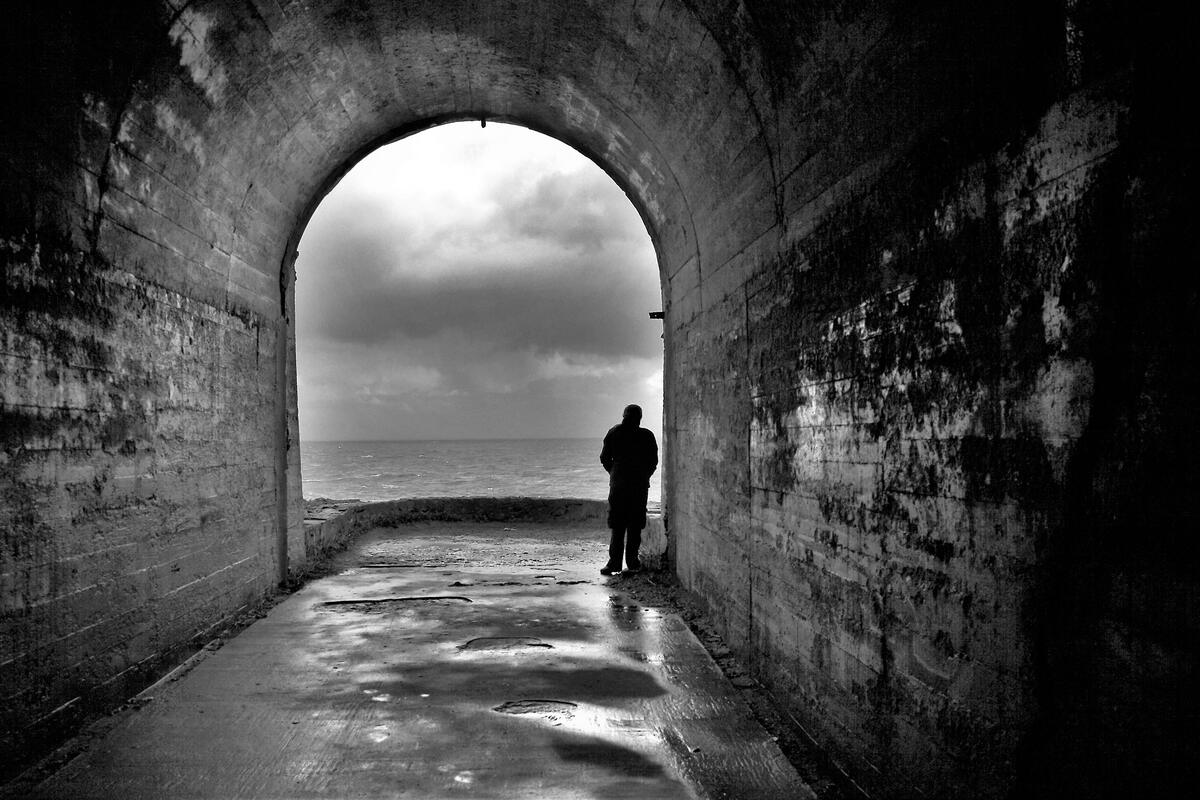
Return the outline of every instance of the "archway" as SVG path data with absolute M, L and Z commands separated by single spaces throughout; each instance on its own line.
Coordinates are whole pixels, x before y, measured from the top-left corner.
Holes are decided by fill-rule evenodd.
M 604 498 L 608 488 L 598 462 L 599 440 L 627 402 L 643 404 L 646 426 L 662 439 L 662 324 L 646 314 L 662 307 L 656 255 L 641 217 L 623 192 L 592 161 L 554 140 L 515 125 L 462 123 L 438 126 L 378 149 L 358 163 L 323 200 L 306 227 L 296 265 L 297 373 L 304 498 L 359 498 L 365 500 L 473 495 Z M 652 502 L 659 506 L 658 474 L 652 479 Z

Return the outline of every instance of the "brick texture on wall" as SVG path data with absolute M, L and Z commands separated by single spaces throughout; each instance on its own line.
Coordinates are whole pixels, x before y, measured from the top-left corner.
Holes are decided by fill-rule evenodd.
M 148 282 L 125 270 L 89 262 L 28 240 L 5 240 L 0 267 L 7 281 L 3 306 L 4 440 L 0 589 L 5 731 L 70 703 L 121 699 L 191 646 L 204 644 L 206 631 L 260 596 L 273 584 L 275 480 L 262 466 L 273 450 L 275 325 L 247 315 L 230 314 Z

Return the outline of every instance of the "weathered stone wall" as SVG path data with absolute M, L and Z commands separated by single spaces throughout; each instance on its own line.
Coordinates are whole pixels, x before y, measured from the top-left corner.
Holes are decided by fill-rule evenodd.
M 975 793 L 1010 781 L 1011 758 L 1036 709 L 1029 615 L 1041 546 L 1059 529 L 1071 455 L 1089 420 L 1094 379 L 1091 355 L 1096 334 L 1098 266 L 1086 243 L 1100 237 L 1121 108 L 1083 95 L 1053 108 L 1033 135 L 1002 152 L 955 168 L 943 149 L 907 153 L 860 195 L 827 211 L 815 233 L 774 265 L 747 299 L 752 418 L 749 425 L 750 519 L 747 529 L 749 648 L 773 684 L 867 765 L 894 776 L 907 768 L 916 787 L 960 785 Z M 974 756 L 988 752 L 1010 754 L 994 760 Z
M 121 15 L 52 4 L 19 10 L 5 26 L 0 219 L 0 321 L 3 382 L 0 386 L 0 705 L 0 740 L 5 774 L 20 766 L 20 755 L 61 733 L 72 719 L 127 697 L 206 640 L 206 632 L 266 593 L 279 580 L 277 499 L 285 484 L 272 468 L 278 440 L 281 389 L 275 367 L 281 332 L 278 280 L 253 280 L 240 259 L 249 257 L 235 207 L 243 201 L 203 175 L 220 151 L 184 134 L 165 106 L 133 100 L 165 39 L 154 6 L 131 6 Z
M 295 243 L 323 191 L 378 143 L 454 118 L 514 120 L 567 141 L 602 164 L 638 206 L 658 250 L 666 314 L 664 516 L 674 566 L 785 705 L 878 796 L 1048 794 L 1062 787 L 1090 791 L 1186 774 L 1197 714 L 1194 554 L 1185 531 L 1195 530 L 1196 273 L 1185 202 L 1194 181 L 1195 150 L 1166 92 L 1190 62 L 1177 22 L 1110 2 L 892 3 L 690 0 L 350 3 L 136 2 L 83 7 L 52 0 L 13 12 L 0 46 L 0 226 L 3 452 L 0 462 L 0 667 L 6 748 L 35 741 L 38 730 L 133 686 L 307 558 L 300 493 L 290 292 Z
M 195 301 L 116 267 L 86 261 L 27 240 L 7 240 L 0 264 L 5 275 L 4 318 L 3 500 L 0 528 L 4 533 L 2 603 L 4 731 L 44 705 L 121 698 L 234 611 L 260 596 L 273 582 L 275 480 L 262 464 L 271 462 L 276 387 L 271 369 L 276 334 L 272 325 Z
M 777 207 L 774 226 L 734 237 L 704 219 L 698 307 L 669 308 L 668 359 L 676 379 L 668 405 L 672 492 L 668 512 L 679 572 L 779 699 L 875 794 L 886 796 L 1023 796 L 1140 791 L 1159 796 L 1194 770 L 1186 741 L 1196 741 L 1195 620 L 1153 621 L 1154 609 L 1183 608 L 1195 597 L 1195 582 L 1177 571 L 1196 556 L 1179 531 L 1196 528 L 1183 485 L 1195 485 L 1195 427 L 1165 411 L 1194 380 L 1196 277 L 1185 278 L 1173 300 L 1149 278 L 1189 251 L 1174 227 L 1186 192 L 1162 185 L 1162 160 L 1195 169 L 1173 134 L 1150 130 L 1171 120 L 1151 75 L 1169 81 L 1173 46 L 1094 9 L 968 9 L 949 17 L 934 9 L 902 21 L 867 10 L 843 28 L 817 26 L 801 12 L 774 25 L 808 32 L 806 53 L 775 65 L 753 3 L 732 19 L 714 12 L 711 24 L 764 49 L 731 53 L 756 100 Z M 1133 202 L 1148 179 L 1168 211 Z M 1161 510 L 1135 496 L 1151 490 Z

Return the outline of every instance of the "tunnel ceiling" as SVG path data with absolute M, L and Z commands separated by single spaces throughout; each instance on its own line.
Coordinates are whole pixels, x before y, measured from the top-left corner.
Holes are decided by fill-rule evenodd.
M 166 23 L 170 45 L 157 50 L 128 104 L 94 103 L 95 123 L 116 133 L 107 186 L 98 186 L 105 219 L 162 240 L 181 237 L 153 233 L 181 216 L 173 207 L 194 198 L 203 204 L 192 260 L 221 276 L 225 254 L 232 261 L 227 282 L 266 297 L 284 251 L 325 191 L 359 158 L 385 141 L 446 120 L 482 118 L 516 122 L 560 138 L 596 160 L 628 192 L 647 223 L 668 276 L 696 253 L 690 198 L 738 159 L 715 165 L 708 153 L 738 154 L 764 146 L 752 114 L 730 114 L 749 101 L 699 18 L 676 3 L 439 3 L 372 2 L 182 4 Z
M 23 197 L 38 195 L 43 226 L 69 232 L 74 247 L 131 264 L 144 278 L 199 300 L 278 314 L 280 265 L 288 259 L 309 214 L 335 181 L 374 146 L 443 121 L 487 118 L 522 124 L 562 140 L 594 159 L 626 190 L 646 222 L 658 254 L 669 327 L 683 324 L 704 305 L 701 289 L 716 299 L 736 289 L 740 272 L 723 268 L 739 256 L 768 257 L 767 250 L 807 234 L 789 223 L 799 209 L 820 207 L 821 193 L 841 179 L 863 180 L 893 145 L 896 132 L 912 137 L 943 120 L 927 114 L 912 86 L 921 83 L 944 95 L 973 78 L 966 70 L 948 73 L 926 52 L 942 45 L 908 27 L 946 28 L 955 44 L 985 51 L 1002 37 L 978 38 L 993 21 L 937 8 L 917 22 L 885 3 L 856 8 L 834 1 L 778 5 L 758 0 L 662 0 L 533 2 L 343 0 L 326 3 L 146 1 L 112 9 L 68 5 L 23 19 L 8 54 L 19 80 L 7 89 L 33 112 L 19 115 L 8 135 L 21 164 L 70 158 L 74 177 L 54 167 L 33 177 L 18 163 L 7 219 L 26 219 Z M 63 154 L 64 141 L 75 141 L 78 152 Z

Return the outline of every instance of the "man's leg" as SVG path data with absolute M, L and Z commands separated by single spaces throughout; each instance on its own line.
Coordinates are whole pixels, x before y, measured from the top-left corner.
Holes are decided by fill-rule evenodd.
M 625 562 L 629 570 L 634 571 L 640 570 L 639 552 L 641 537 L 641 529 L 629 527 L 625 544 Z
M 624 527 L 613 527 L 611 531 L 608 562 L 605 567 L 601 569 L 601 573 L 606 575 L 621 571 L 622 557 L 624 545 L 625 531 Z

